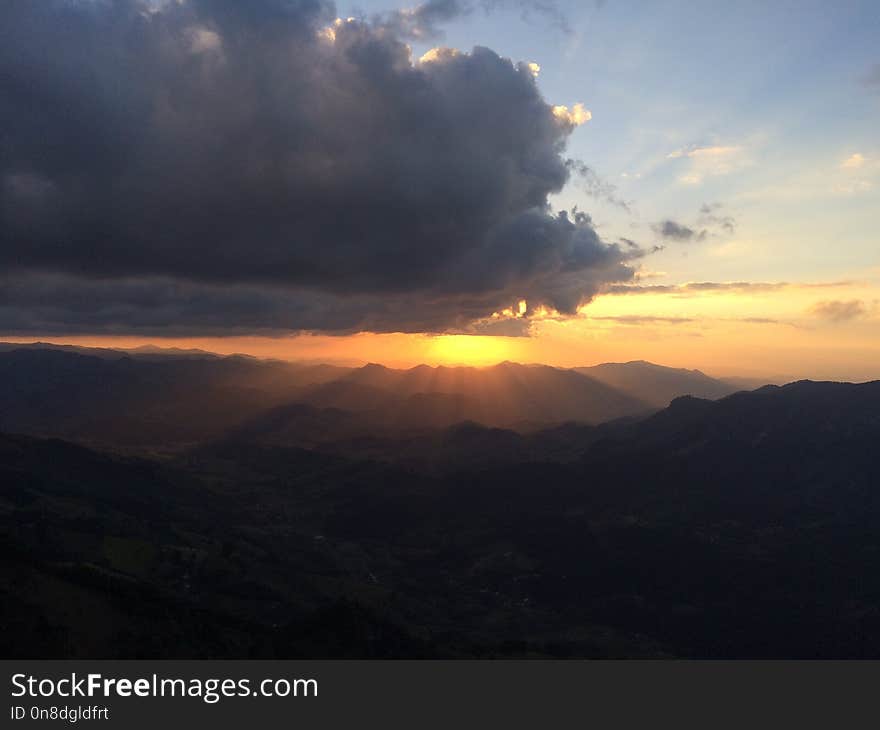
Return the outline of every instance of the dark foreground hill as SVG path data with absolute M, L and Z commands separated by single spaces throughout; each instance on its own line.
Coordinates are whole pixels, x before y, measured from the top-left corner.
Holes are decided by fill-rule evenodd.
M 163 462 L 98 453 L 69 443 L 15 436 L 0 437 L 1 650 L 7 657 L 262 656 L 494 656 L 880 657 L 880 499 L 874 450 L 880 441 L 880 384 L 800 383 L 730 396 L 715 403 L 687 397 L 645 420 L 596 427 L 566 427 L 548 437 L 566 453 L 564 463 L 509 455 L 529 436 L 465 425 L 448 434 L 449 449 L 475 447 L 454 474 L 243 441 L 219 441 Z M 583 436 L 580 454 L 572 460 L 570 446 Z M 495 450 L 509 453 L 503 464 L 490 456 Z

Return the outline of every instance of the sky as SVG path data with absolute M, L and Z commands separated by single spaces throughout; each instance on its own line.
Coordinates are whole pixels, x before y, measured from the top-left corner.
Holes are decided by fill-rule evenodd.
M 197 0 L 33 3 L 11 0 L 0 7 L 0 68 L 9 82 L 0 89 L 0 339 L 122 346 L 152 343 L 285 358 L 347 362 L 490 364 L 506 359 L 569 366 L 638 359 L 725 375 L 864 380 L 880 377 L 880 50 L 880 6 L 875 2 L 559 2 L 435 0 L 415 6 L 306 0 Z

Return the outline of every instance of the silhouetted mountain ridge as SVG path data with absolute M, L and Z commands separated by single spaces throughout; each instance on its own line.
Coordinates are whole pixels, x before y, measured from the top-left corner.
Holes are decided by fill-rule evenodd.
M 37 435 L 61 437 L 106 446 L 174 449 L 217 438 L 279 407 L 295 403 L 356 413 L 366 432 L 390 428 L 445 427 L 469 419 L 491 426 L 509 426 L 525 422 L 551 424 L 573 420 L 596 422 L 649 411 L 645 404 L 587 377 L 555 368 L 507 364 L 487 369 L 465 368 L 420 368 L 393 370 L 376 364 L 357 369 L 267 361 L 241 357 L 159 356 L 149 350 L 149 358 L 104 352 L 101 357 L 52 347 L 37 346 L 0 351 L 0 428 Z M 269 418 L 281 426 L 277 413 Z M 287 416 L 306 412 L 293 410 Z
M 674 398 L 684 395 L 693 395 L 699 397 L 716 399 L 737 391 L 739 387 L 708 376 L 698 370 L 670 368 L 640 360 L 623 363 L 606 363 L 591 367 L 574 368 L 578 372 L 593 377 L 605 383 L 637 397 L 657 407 L 666 407 Z
M 472 420 L 491 426 L 508 426 L 527 421 L 549 424 L 574 420 L 595 423 L 649 411 L 650 407 L 640 400 L 587 376 L 568 370 L 542 365 L 526 365 L 504 362 L 487 368 L 417 366 L 408 370 L 394 370 L 374 364 L 353 371 L 341 380 L 386 390 L 398 396 L 425 393 L 456 394 L 462 398 L 462 408 L 456 415 L 456 420 Z
M 100 356 L 44 344 L 0 351 L 0 428 L 34 435 L 55 436 L 103 447 L 143 450 L 177 451 L 217 439 L 238 438 L 280 446 L 320 448 L 336 452 L 349 446 L 359 457 L 392 458 L 404 430 L 418 463 L 444 440 L 435 432 L 466 421 L 513 430 L 531 437 L 509 451 L 511 461 L 520 450 L 522 459 L 577 457 L 584 445 L 553 429 L 564 424 L 595 425 L 646 416 L 657 408 L 650 406 L 682 391 L 714 396 L 730 389 L 698 371 L 677 370 L 639 361 L 576 370 L 505 362 L 488 368 L 419 366 L 401 371 L 373 363 L 360 368 L 267 361 L 238 356 L 200 356 L 199 351 L 158 351 L 149 347 L 139 355 L 102 350 Z M 464 461 L 476 464 L 477 450 Z M 619 387 L 600 381 L 616 379 Z M 437 468 L 444 459 L 430 458 Z
M 566 424 L 528 435 L 467 422 L 452 427 L 355 435 L 335 453 L 253 441 L 253 433 L 204 444 L 162 461 L 101 453 L 61 441 L 0 434 L 0 564 L 0 615 L 5 656 L 226 656 L 230 657 L 503 656 L 880 657 L 880 505 L 874 452 L 880 436 L 880 382 L 853 384 L 804 382 L 730 395 L 716 402 L 685 396 L 647 418 L 592 425 Z M 360 415 L 300 404 L 284 406 L 275 414 L 280 424 L 342 422 Z

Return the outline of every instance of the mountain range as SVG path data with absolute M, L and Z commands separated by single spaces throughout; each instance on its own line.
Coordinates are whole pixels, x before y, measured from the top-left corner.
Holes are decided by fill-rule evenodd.
M 880 657 L 880 531 L 874 447 L 880 437 L 880 382 L 858 384 L 802 382 L 738 393 L 713 401 L 687 395 L 648 415 L 595 425 L 567 424 L 528 434 L 470 423 L 412 432 L 382 435 L 357 447 L 358 435 L 333 452 L 267 443 L 244 431 L 158 457 L 96 450 L 62 440 L 0 434 L 0 624 L 0 651 L 10 657 L 797 657 Z M 358 416 L 300 404 L 277 416 L 286 425 L 302 420 L 338 435 L 341 421 Z
M 737 388 L 696 371 L 677 370 L 641 362 L 572 369 L 505 362 L 490 368 L 418 366 L 404 371 L 371 364 L 358 368 L 261 360 L 243 356 L 222 357 L 203 352 L 146 348 L 130 351 L 83 349 L 38 344 L 25 346 L 0 345 L 0 430 L 66 438 L 98 446 L 173 449 L 245 431 L 275 443 L 300 444 L 305 437 L 313 444 L 320 433 L 328 438 L 383 434 L 427 428 L 446 428 L 465 421 L 527 433 L 570 422 L 593 425 L 621 418 L 642 416 L 685 394 L 714 398 L 733 392 Z

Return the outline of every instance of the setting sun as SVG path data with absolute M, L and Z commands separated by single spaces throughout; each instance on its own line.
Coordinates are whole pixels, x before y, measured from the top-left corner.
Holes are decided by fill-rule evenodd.
M 509 359 L 515 359 L 515 354 L 519 349 L 511 342 L 512 338 L 490 336 L 468 335 L 443 335 L 430 338 L 430 344 L 428 348 L 428 359 L 444 365 L 467 365 L 478 366 L 494 364 Z

